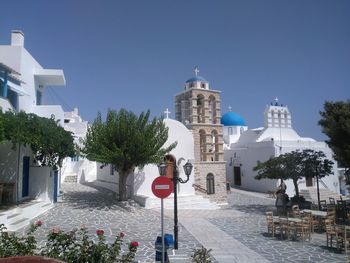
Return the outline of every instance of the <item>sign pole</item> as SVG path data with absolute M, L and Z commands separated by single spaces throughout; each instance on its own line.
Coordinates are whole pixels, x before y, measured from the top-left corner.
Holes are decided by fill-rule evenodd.
M 164 235 L 164 202 L 162 197 L 161 200 L 161 229 L 162 245 L 162 263 L 165 263 L 165 252 Z

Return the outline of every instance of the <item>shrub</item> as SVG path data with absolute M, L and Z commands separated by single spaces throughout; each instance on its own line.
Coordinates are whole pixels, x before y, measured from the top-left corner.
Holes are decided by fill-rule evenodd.
M 36 240 L 33 234 L 43 223 L 39 221 L 31 225 L 27 233 L 26 237 L 18 237 L 14 234 L 7 233 L 4 224 L 0 225 L 0 257 L 20 256 L 39 255 L 64 261 L 68 263 L 106 263 L 119 262 L 123 263 L 132 262 L 137 252 L 138 242 L 134 241 L 129 244 L 128 251 L 124 255 L 120 255 L 123 243 L 124 233 L 119 233 L 116 237 L 115 241 L 111 244 L 107 244 L 105 240 L 104 230 L 100 229 L 96 230 L 97 241 L 90 240 L 86 226 L 81 226 L 80 229 L 76 229 L 66 232 L 58 228 L 55 228 L 50 231 L 47 236 L 47 241 L 44 247 L 38 249 Z
M 210 253 L 212 250 L 213 249 L 209 249 L 209 250 L 202 246 L 203 247 L 194 249 L 193 255 L 191 257 L 191 261 L 197 263 L 210 263 L 212 262 Z

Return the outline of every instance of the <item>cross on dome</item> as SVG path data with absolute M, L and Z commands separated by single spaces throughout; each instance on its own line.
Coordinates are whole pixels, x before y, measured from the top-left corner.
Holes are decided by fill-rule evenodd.
M 199 71 L 199 67 L 197 66 L 195 66 L 194 71 L 196 78 L 198 75 Z
M 166 119 L 169 119 L 169 114 L 171 113 L 168 109 L 167 107 L 166 110 L 164 112 L 166 116 Z
M 229 104 L 228 109 L 230 111 L 232 111 L 232 108 Z

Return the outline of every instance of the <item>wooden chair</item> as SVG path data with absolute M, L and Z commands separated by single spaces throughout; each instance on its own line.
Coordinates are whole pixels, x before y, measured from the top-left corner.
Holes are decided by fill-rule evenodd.
M 329 247 L 330 246 L 328 245 L 329 243 L 331 248 L 332 246 L 333 239 L 334 237 L 337 242 L 337 237 L 338 236 L 337 231 L 335 227 L 335 223 L 333 219 L 331 218 L 326 218 L 325 221 L 326 235 L 327 247 Z M 338 247 L 338 243 L 337 243 L 337 247 Z
M 343 227 L 338 227 L 340 228 L 336 228 L 337 232 L 337 237 L 336 235 L 337 241 L 337 250 L 345 249 L 343 250 L 347 251 L 350 247 L 350 230 L 347 230 L 346 233 Z
M 311 210 L 319 210 L 318 205 L 314 203 L 312 203 L 310 207 Z
M 290 222 L 288 218 L 289 217 L 281 217 L 279 218 L 280 224 L 281 239 L 284 235 L 285 236 L 288 238 L 286 239 L 290 239 L 292 231 L 293 233 L 294 231 L 294 223 Z
M 273 216 L 273 212 L 266 212 L 266 217 L 267 225 L 268 235 L 271 232 L 273 239 L 276 233 L 277 234 L 278 231 L 281 231 L 280 223 L 276 221 L 274 221 Z
M 327 209 L 327 204 L 326 200 L 320 200 L 320 204 L 321 208 L 322 211 L 326 211 Z
M 327 209 L 327 218 L 332 219 L 334 222 L 335 224 L 336 218 L 336 210 L 335 206 L 328 206 Z
M 338 200 L 337 199 L 336 213 L 336 217 L 337 221 L 342 223 L 346 223 L 347 216 L 346 201 Z

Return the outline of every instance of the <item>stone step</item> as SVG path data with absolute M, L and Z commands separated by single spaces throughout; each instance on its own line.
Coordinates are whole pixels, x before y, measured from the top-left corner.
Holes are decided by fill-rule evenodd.
M 300 191 L 300 195 L 304 197 L 307 201 L 310 201 L 316 203 L 318 199 L 317 196 L 317 189 L 315 188 L 311 188 L 307 189 L 301 189 Z M 326 200 L 328 204 L 329 203 L 329 199 L 330 197 L 335 199 L 336 200 L 340 200 L 340 195 L 329 190 L 330 189 L 321 188 L 319 189 L 320 193 L 320 200 Z

